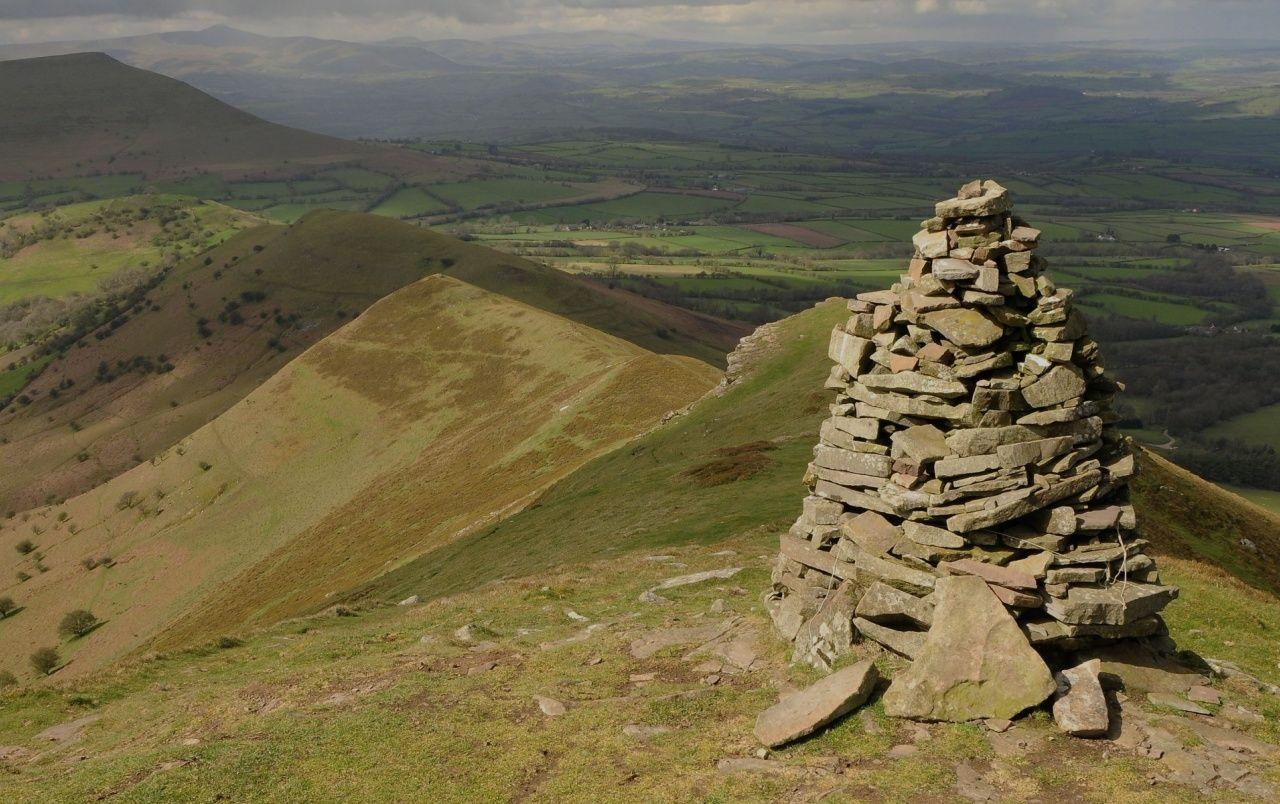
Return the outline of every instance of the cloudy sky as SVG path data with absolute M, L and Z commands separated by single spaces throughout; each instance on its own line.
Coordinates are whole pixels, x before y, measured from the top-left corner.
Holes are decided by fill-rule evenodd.
M 0 0 L 0 42 L 28 42 L 111 37 L 165 30 L 188 30 L 221 23 L 264 34 L 312 35 L 353 40 L 375 40 L 397 36 L 486 38 L 525 33 L 608 30 L 675 38 L 754 42 L 856 43 L 894 41 L 1058 41 L 1115 39 L 1280 38 L 1280 0 L 681 0 L 310 0 Z

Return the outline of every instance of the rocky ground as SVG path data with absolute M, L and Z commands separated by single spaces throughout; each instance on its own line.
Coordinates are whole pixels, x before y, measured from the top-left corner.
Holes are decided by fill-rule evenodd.
M 821 677 L 813 670 L 788 665 L 789 652 L 772 630 L 760 602 L 776 537 L 760 532 L 717 545 L 630 556 L 528 580 L 505 582 L 453 599 L 358 612 L 335 612 L 285 624 L 236 644 L 144 659 L 120 673 L 77 686 L 6 694 L 0 701 L 0 798 L 9 801 L 228 799 L 381 801 L 425 796 L 437 800 L 644 800 L 648 799 L 889 801 L 968 800 L 1111 801 L 1272 800 L 1280 782 L 1274 667 L 1220 667 L 1227 675 L 1202 678 L 1147 668 L 1123 672 L 1128 688 L 1109 690 L 1112 730 L 1101 740 L 1067 737 L 1043 708 L 1011 721 L 928 725 L 886 717 L 880 699 L 887 680 L 906 664 L 872 643 L 861 643 L 837 668 L 871 660 L 881 677 L 865 707 L 785 749 L 768 750 L 752 735 L 758 714 Z M 1205 634 L 1198 612 L 1169 608 L 1174 637 L 1230 662 L 1254 654 L 1234 646 L 1262 638 L 1280 621 L 1280 604 L 1251 602 L 1252 624 Z M 1250 597 L 1241 583 L 1203 565 L 1169 558 L 1167 570 L 1207 608 Z

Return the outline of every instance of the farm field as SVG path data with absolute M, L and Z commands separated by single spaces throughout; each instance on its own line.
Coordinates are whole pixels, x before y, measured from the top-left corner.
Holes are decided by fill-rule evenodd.
M 685 142 L 602 140 L 475 146 L 420 141 L 413 149 L 467 159 L 472 173 L 446 181 L 364 166 L 319 166 L 285 177 L 236 179 L 200 173 L 155 183 L 154 189 L 217 202 L 199 207 L 289 224 L 318 209 L 365 211 L 429 227 L 663 302 L 751 326 L 804 310 L 820 300 L 889 286 L 902 273 L 918 223 L 968 176 L 925 174 L 892 161 L 850 164 L 830 157 Z M 1199 348 L 1196 360 L 1209 359 L 1194 337 L 1241 331 L 1271 362 L 1270 332 L 1280 326 L 1280 196 L 1256 192 L 1258 177 L 1240 170 L 1132 159 L 1001 177 L 1028 221 L 1043 231 L 1043 250 L 1059 283 L 1074 289 L 1122 376 L 1142 363 L 1142 353 L 1123 344 L 1138 337 L 1153 356 Z M 0 304 L 36 293 L 90 292 L 105 275 L 133 265 L 97 234 L 86 239 L 56 239 L 0 264 Z M 1266 387 L 1237 412 L 1207 421 L 1203 432 L 1178 432 L 1177 439 L 1208 437 L 1280 447 L 1268 428 L 1269 406 L 1280 404 L 1280 385 Z M 139 174 L 0 185 L 0 203 L 54 204 L 71 195 L 136 191 Z M 1175 387 L 1139 387 L 1126 398 L 1134 419 L 1125 427 L 1162 445 Z M 160 265 L 177 243 L 149 244 L 157 235 L 138 229 L 133 257 L 145 269 Z M 180 245 L 182 255 L 213 245 L 230 227 L 213 225 L 210 237 Z M 1241 365 L 1239 382 L 1256 387 L 1260 382 Z
M 1280 451 L 1280 403 L 1260 408 L 1247 414 L 1234 418 L 1208 429 L 1205 434 L 1217 438 L 1243 438 L 1268 445 Z
M 1266 490 L 1235 486 L 1228 484 L 1220 484 L 1227 490 L 1238 495 L 1248 501 L 1273 513 L 1280 514 L 1280 491 Z
M 19 214 L 0 221 L 0 306 L 31 296 L 61 297 L 74 293 L 92 293 L 118 272 L 129 268 L 145 271 L 216 246 L 244 228 L 261 223 L 257 216 L 217 203 L 176 196 L 152 195 L 71 204 L 40 213 Z

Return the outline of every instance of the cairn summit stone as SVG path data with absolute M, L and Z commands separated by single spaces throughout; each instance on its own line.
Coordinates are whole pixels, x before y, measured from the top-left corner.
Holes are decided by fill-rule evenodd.
M 1009 654 L 1067 654 L 1125 645 L 1165 633 L 1160 613 L 1178 591 L 1162 584 L 1154 561 L 1147 555 L 1127 486 L 1138 470 L 1130 440 L 1114 429 L 1113 400 L 1121 386 L 1110 378 L 1071 290 L 1056 286 L 1037 252 L 1042 233 L 1015 214 L 1009 191 L 992 180 L 974 180 L 940 203 L 912 240 L 914 253 L 891 288 L 862 293 L 848 303 L 849 317 L 833 331 L 828 352 L 834 365 L 823 386 L 835 396 L 804 479 L 811 490 L 794 525 L 782 537 L 767 604 L 780 632 L 790 641 L 803 634 L 806 645 L 796 656 L 816 666 L 831 665 L 844 645 L 864 636 L 941 674 L 972 644 L 974 633 L 942 633 L 976 626 L 942 616 L 938 590 L 961 581 L 1004 617 L 983 621 L 983 627 L 999 625 L 998 646 Z M 920 689 L 933 689 L 944 700 L 927 715 L 1010 717 L 1009 702 L 972 699 L 959 706 L 944 677 L 919 677 Z M 853 639 L 845 640 L 844 619 L 852 609 Z M 985 630 L 975 644 L 996 644 Z M 839 606 L 823 606 L 841 588 Z

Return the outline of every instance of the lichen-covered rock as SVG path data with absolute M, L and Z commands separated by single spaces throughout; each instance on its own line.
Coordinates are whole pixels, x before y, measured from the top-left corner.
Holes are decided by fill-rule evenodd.
M 754 732 L 759 741 L 768 747 L 777 747 L 801 738 L 836 720 L 865 703 L 879 678 L 875 665 L 868 659 L 825 677 L 806 689 L 791 695 L 758 716 Z
M 1045 662 L 1029 643 L 1017 624 L 982 579 L 975 576 L 955 576 L 937 581 L 933 622 L 923 646 L 909 669 L 894 678 L 882 701 L 887 715 L 923 720 L 960 722 L 988 718 L 1010 719 L 1047 699 L 1055 691 L 1055 683 Z
M 1055 722 L 1064 733 L 1079 737 L 1099 737 L 1107 734 L 1110 722 L 1108 706 L 1099 678 L 1100 660 L 1094 659 L 1060 672 L 1056 675 L 1057 693 L 1052 709 Z

